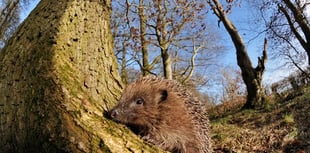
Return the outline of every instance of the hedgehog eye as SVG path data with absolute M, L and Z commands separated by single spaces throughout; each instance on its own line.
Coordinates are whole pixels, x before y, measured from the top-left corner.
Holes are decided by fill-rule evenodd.
M 142 105 L 144 101 L 141 99 L 137 99 L 136 102 L 137 105 Z

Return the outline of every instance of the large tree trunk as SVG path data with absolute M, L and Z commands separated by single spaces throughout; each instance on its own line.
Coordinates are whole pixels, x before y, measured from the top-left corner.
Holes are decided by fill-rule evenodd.
M 39 4 L 17 31 L 7 45 L 0 53 L 0 144 L 1 152 L 8 153 L 36 152 L 40 153 L 49 152 L 127 152 L 160 152 L 145 144 L 133 134 L 127 130 L 104 118 L 103 112 L 112 106 L 121 93 L 122 85 L 118 74 L 116 61 L 112 47 L 112 36 L 110 30 L 110 0 L 82 1 L 73 0 L 69 1 L 65 0 L 42 0 Z
M 258 64 L 256 68 L 255 69 L 251 67 L 246 68 L 242 67 L 246 64 L 241 61 L 245 58 L 244 57 L 237 54 L 238 65 L 239 65 L 242 71 L 242 76 L 247 88 L 247 100 L 244 106 L 243 105 L 243 109 L 249 109 L 258 108 L 262 107 L 264 100 L 265 95 L 265 91 L 262 86 L 262 77 L 265 69 L 264 65 L 267 59 L 267 42 L 266 38 L 264 42 L 264 47 L 263 54 L 262 56 L 258 58 Z
M 233 24 L 228 18 L 223 8 L 223 7 L 218 0 L 213 0 L 211 1 L 213 2 L 209 1 L 208 2 L 212 8 L 215 14 L 223 23 L 233 42 L 236 49 L 237 59 L 238 66 L 240 67 L 242 74 L 243 81 L 245 82 L 247 89 L 248 94 L 247 96 L 247 100 L 243 108 L 250 109 L 260 107 L 264 99 L 264 91 L 262 87 L 262 76 L 265 69 L 265 63 L 267 59 L 267 42 L 265 39 L 264 47 L 263 56 L 259 58 L 257 67 L 253 68 L 252 64 L 248 55 L 247 52 L 245 45 L 242 38 Z

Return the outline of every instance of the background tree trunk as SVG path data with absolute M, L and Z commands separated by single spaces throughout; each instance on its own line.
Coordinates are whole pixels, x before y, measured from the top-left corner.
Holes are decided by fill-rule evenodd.
M 151 69 L 150 69 L 148 57 L 148 44 L 145 38 L 146 36 L 146 19 L 144 11 L 144 0 L 139 0 L 139 9 L 138 13 L 140 20 L 140 39 L 141 43 L 142 61 L 142 68 L 141 68 L 143 76 L 150 74 Z
M 223 8 L 223 7 L 218 0 L 213 0 L 211 1 L 213 2 L 209 1 L 208 2 L 216 16 L 219 18 L 219 21 L 223 22 L 225 28 L 229 34 L 233 42 L 236 49 L 237 61 L 239 67 L 240 67 L 242 74 L 243 81 L 245 82 L 248 94 L 247 96 L 247 100 L 244 106 L 242 107 L 245 109 L 251 109 L 255 108 L 260 107 L 264 99 L 264 91 L 262 87 L 262 76 L 265 69 L 265 63 L 267 59 L 267 41 L 265 38 L 263 56 L 259 58 L 257 67 L 255 68 L 253 67 L 250 59 L 247 53 L 247 51 L 245 45 L 241 36 L 234 25 L 233 24 L 228 18 Z
M 160 152 L 145 144 L 128 130 L 121 127 L 103 117 L 103 110 L 108 110 L 115 102 L 121 93 L 122 87 L 112 46 L 112 37 L 110 29 L 110 15 L 111 9 L 109 0 L 85 1 L 72 1 L 60 0 L 56 1 L 42 0 L 26 20 L 19 28 L 7 45 L 0 53 L 0 144 L 1 152 L 41 152 L 118 152 L 155 152 Z
M 164 73 L 164 77 L 168 79 L 173 79 L 172 76 L 172 66 L 171 59 L 168 52 L 168 47 L 164 49 L 161 49 L 161 53 L 163 64 Z

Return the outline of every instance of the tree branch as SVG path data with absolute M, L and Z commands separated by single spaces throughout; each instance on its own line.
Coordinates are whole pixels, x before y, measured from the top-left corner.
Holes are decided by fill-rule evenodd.
M 289 0 L 283 0 L 286 5 L 292 12 L 294 16 L 296 22 L 298 23 L 306 38 L 307 42 L 310 42 L 310 28 L 306 21 L 306 18 L 301 11 L 302 11 L 301 8 L 296 8 L 293 3 Z M 310 48 L 309 46 L 308 48 Z
M 289 24 L 289 26 L 291 30 L 294 34 L 303 47 L 303 48 L 307 48 L 307 44 L 306 42 L 298 32 L 297 30 L 294 26 L 294 24 L 291 18 L 286 10 L 283 6 L 279 5 L 278 6 L 278 7 L 280 10 L 285 16 Z
M 265 63 L 267 60 L 267 51 L 268 45 L 266 37 L 264 40 L 264 44 L 263 55 L 260 57 L 258 57 L 258 64 L 256 68 L 256 71 L 259 72 L 263 72 L 265 69 Z
M 15 12 L 17 8 L 19 1 L 20 0 L 16 0 L 14 1 L 10 1 L 9 4 L 7 4 L 5 8 L 2 10 L 0 18 L 1 19 L 0 22 L 0 38 L 4 38 L 2 37 L 4 36 L 7 29 L 8 29 L 9 25 L 11 22 L 13 18 Z

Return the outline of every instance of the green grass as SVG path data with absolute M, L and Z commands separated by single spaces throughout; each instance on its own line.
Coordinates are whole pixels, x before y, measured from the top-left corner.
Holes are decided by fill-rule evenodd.
M 284 117 L 284 122 L 290 124 L 291 123 L 295 123 L 294 120 L 294 115 L 292 114 L 285 114 Z

